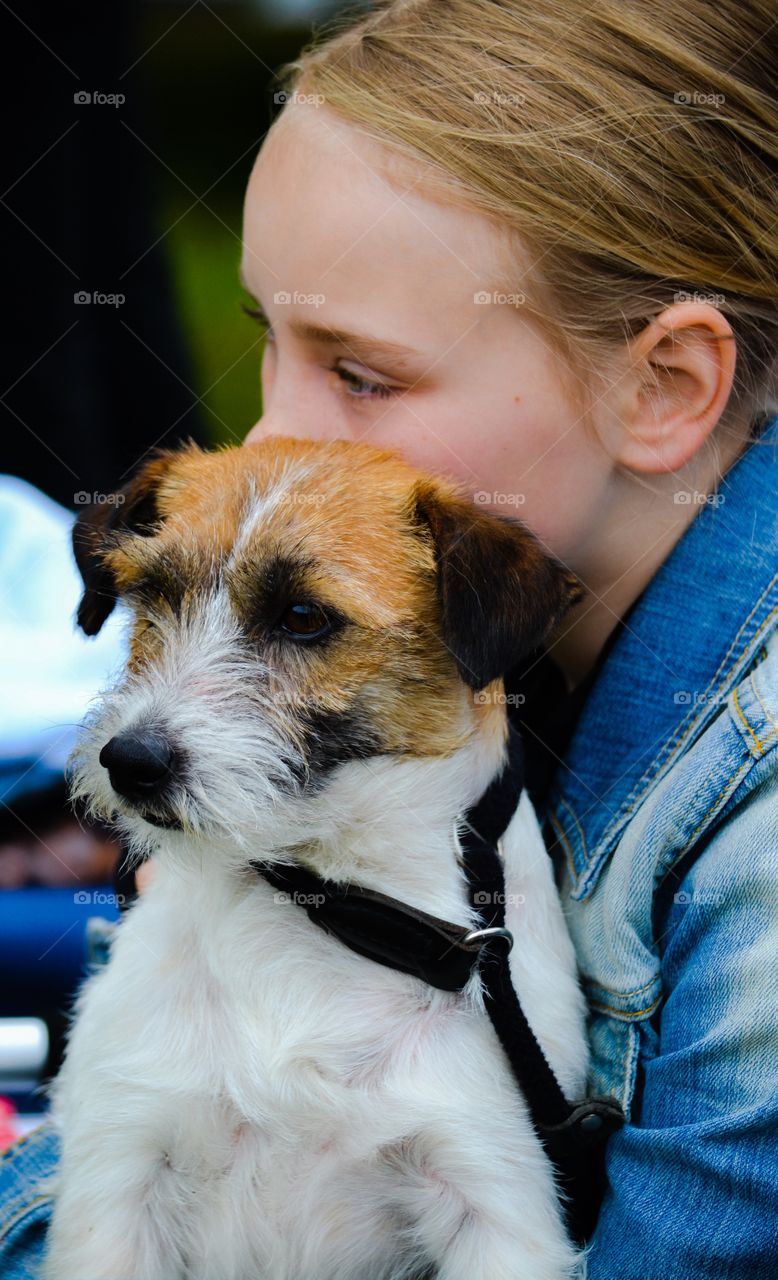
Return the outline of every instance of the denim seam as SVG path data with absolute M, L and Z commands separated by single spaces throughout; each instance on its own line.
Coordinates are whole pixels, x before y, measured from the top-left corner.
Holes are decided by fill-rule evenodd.
M 637 787 L 645 780 L 645 785 L 630 804 L 606 830 L 598 841 L 598 846 L 605 846 L 619 823 L 623 824 L 638 805 L 649 788 L 658 781 L 660 772 L 669 763 L 695 727 L 705 715 L 704 711 L 698 718 L 689 725 L 682 738 L 673 746 L 673 738 L 670 739 L 652 766 L 654 773 L 650 776 L 644 774 Z M 581 897 L 586 896 L 584 892 L 597 875 L 604 859 L 602 854 L 595 864 L 586 866 L 576 880 L 576 891 Z M 778 579 L 776 575 L 743 624 L 713 678 L 717 678 L 724 664 L 731 655 L 735 644 L 750 619 L 767 593 Z M 759 637 L 774 616 L 778 614 L 778 606 L 775 606 L 767 616 L 749 643 Z M 663 754 L 669 751 L 670 755 L 659 764 Z M 731 668 L 719 687 L 723 686 L 731 672 Z
M 670 738 L 650 768 L 636 784 L 636 788 L 641 788 L 629 805 L 606 830 L 598 843 L 605 843 L 611 832 L 622 819 L 634 811 L 647 788 L 655 778 L 660 769 L 675 756 L 697 724 L 705 718 L 707 707 L 688 726 L 680 739 Z M 708 687 L 716 681 L 733 653 L 735 647 L 747 625 L 773 586 L 778 580 L 778 575 L 775 575 L 741 626 L 710 682 Z M 751 643 L 758 638 L 778 612 L 778 604 L 768 614 L 749 642 Z M 713 694 L 720 692 L 731 672 L 732 666 L 737 665 L 733 662 Z M 706 703 L 710 701 L 706 689 Z M 746 645 L 739 656 L 745 651 Z
M 577 829 L 582 845 L 584 852 L 586 851 L 586 838 L 581 824 L 577 816 L 571 806 L 562 798 L 561 802 L 570 814 Z
M 40 1131 L 46 1122 L 44 1121 L 41 1125 L 37 1125 L 12 1143 L 0 1155 L 0 1166 L 16 1156 L 21 1147 L 40 1136 Z
M 778 721 L 774 720 L 760 693 L 755 677 L 756 675 L 756 668 L 750 674 L 749 680 L 755 696 L 764 714 L 766 719 L 774 729 L 778 730 Z
M 574 882 L 577 878 L 577 873 L 574 865 L 572 848 L 565 831 L 551 811 L 549 811 L 548 816 L 550 822 L 560 838 L 562 844 L 564 849 L 569 871 Z
M 591 1007 L 600 1011 L 610 1013 L 623 1020 L 631 1020 L 645 1015 L 653 1011 L 661 1001 L 662 997 L 661 992 L 650 1005 L 638 1011 L 627 1012 L 613 1008 L 600 1002 L 592 1001 Z
M 667 869 L 668 873 L 692 846 L 699 833 L 731 786 L 734 781 L 740 782 L 742 778 L 738 776 L 753 768 L 752 760 L 749 756 L 734 772 L 730 777 L 724 787 L 699 823 L 692 834 Z
M 749 720 L 746 717 L 741 706 L 738 695 L 737 687 L 733 692 L 733 702 L 739 718 L 753 740 L 759 752 L 760 756 L 766 754 L 767 748 L 765 744 L 770 742 L 771 739 L 778 737 L 778 730 L 771 730 L 765 737 L 763 742 L 757 735 Z
M 609 988 L 593 979 L 586 979 L 586 981 L 592 985 L 596 985 L 599 989 L 617 997 L 627 999 L 640 995 L 651 987 L 657 981 L 656 976 L 640 987 L 629 992 L 623 993 L 614 989 Z
M 624 1083 L 624 1109 L 626 1114 L 630 1115 L 632 1102 L 634 1095 L 638 1061 L 640 1048 L 639 1037 L 631 1034 L 628 1039 L 628 1045 L 627 1052 L 624 1058 L 624 1064 L 626 1072 Z
M 0 1223 L 0 1242 L 6 1238 L 11 1229 L 21 1221 L 29 1212 L 33 1208 L 37 1205 L 43 1204 L 52 1201 L 53 1197 L 49 1194 L 44 1196 L 38 1196 L 26 1202 L 17 1214 L 9 1220 L 4 1223 Z

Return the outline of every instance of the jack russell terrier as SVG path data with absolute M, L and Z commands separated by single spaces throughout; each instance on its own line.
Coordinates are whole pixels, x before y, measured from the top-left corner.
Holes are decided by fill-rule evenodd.
M 486 1010 L 479 967 L 446 988 L 348 942 L 314 920 L 317 902 L 278 887 L 299 874 L 378 908 L 405 903 L 408 926 L 451 931 L 442 963 L 458 955 L 482 925 L 462 868 L 463 817 L 504 771 L 509 733 L 501 675 L 542 640 L 576 597 L 578 586 L 519 523 L 472 505 L 454 482 L 415 471 L 395 452 L 347 442 L 272 437 L 238 448 L 157 450 L 113 502 L 83 511 L 74 527 L 74 549 L 85 586 L 77 623 L 95 635 L 120 597 L 132 612 L 127 672 L 90 713 L 71 762 L 74 795 L 116 825 L 131 865 L 153 854 L 155 878 L 120 921 L 107 965 L 87 978 L 74 1004 L 64 1065 L 47 1089 L 61 1148 L 43 1276 L 47 1280 L 559 1280 L 576 1274 L 582 1256 L 566 1232 L 553 1170 Z M 514 937 L 509 976 L 548 1064 L 568 1097 L 581 1097 L 587 1073 L 584 1001 L 539 825 L 525 791 L 501 838 L 505 928 L 486 931 Z

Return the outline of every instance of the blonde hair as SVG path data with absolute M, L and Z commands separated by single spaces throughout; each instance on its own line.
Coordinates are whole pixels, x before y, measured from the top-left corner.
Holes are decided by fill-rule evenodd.
M 366 13 L 352 14 L 322 29 L 303 52 L 279 74 L 288 91 L 320 94 L 326 106 L 399 157 L 424 166 L 424 182 L 495 219 L 515 244 L 529 248 L 533 267 L 520 284 L 533 318 L 587 390 L 592 375 L 603 377 L 615 350 L 683 294 L 714 302 L 729 319 L 738 346 L 735 384 L 722 421 L 751 421 L 778 409 L 778 105 L 775 88 L 778 57 L 772 0 L 587 0 L 583 12 L 573 0 L 381 0 Z

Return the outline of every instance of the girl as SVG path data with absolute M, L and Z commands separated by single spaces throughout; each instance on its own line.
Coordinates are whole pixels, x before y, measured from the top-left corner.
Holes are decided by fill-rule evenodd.
M 478 503 L 521 518 L 582 581 L 586 595 L 545 649 L 510 675 L 506 685 L 532 763 L 531 790 L 549 840 L 591 1010 L 592 1092 L 617 1097 L 627 1120 L 608 1146 L 608 1186 L 588 1260 L 589 1280 L 768 1280 L 778 1264 L 771 1165 L 778 1112 L 775 871 L 778 836 L 778 361 L 778 109 L 774 71 L 778 26 L 766 0 L 590 0 L 584 10 L 566 0 L 391 0 L 332 31 L 290 66 L 283 109 L 261 149 L 246 195 L 243 277 L 268 338 L 263 364 L 264 415 L 247 439 L 269 434 L 352 437 L 399 448 L 413 463 L 457 476 Z M 5 1276 L 21 1277 L 44 1240 L 48 1206 L 24 1200 L 28 1178 L 50 1167 L 57 1154 L 45 1126 L 7 1153 L 0 1211 Z

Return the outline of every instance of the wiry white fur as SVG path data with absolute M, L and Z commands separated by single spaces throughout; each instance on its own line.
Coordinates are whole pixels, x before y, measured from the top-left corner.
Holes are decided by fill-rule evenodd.
M 551 1171 L 484 1008 L 477 975 L 461 995 L 445 993 L 359 956 L 322 931 L 247 866 L 250 858 L 304 859 L 321 873 L 365 884 L 448 919 L 473 924 L 457 856 L 461 813 L 482 791 L 500 763 L 479 738 L 447 759 L 397 761 L 384 757 L 340 765 L 321 794 L 296 798 L 283 790 L 296 749 L 267 704 L 263 673 L 244 647 L 223 597 L 218 592 L 183 623 L 170 620 L 159 660 L 123 683 L 91 716 L 77 760 L 77 788 L 102 813 L 118 806 L 96 757 L 109 736 L 140 721 L 158 722 L 194 756 L 198 772 L 190 794 L 180 794 L 174 808 L 189 824 L 185 833 L 154 828 L 119 803 L 121 827 L 136 853 L 153 848 L 156 878 L 118 926 L 109 965 L 90 976 L 76 1002 L 65 1062 L 49 1093 L 63 1151 L 58 1173 L 41 1188 L 55 1194 L 43 1280 L 414 1280 L 430 1262 L 439 1280 L 561 1280 L 576 1273 L 577 1257 L 564 1232 Z M 511 970 L 529 1019 L 565 1090 L 580 1097 L 586 1073 L 584 1014 L 574 961 L 534 811 L 525 796 L 501 842 L 506 869 L 507 925 L 515 931 Z

